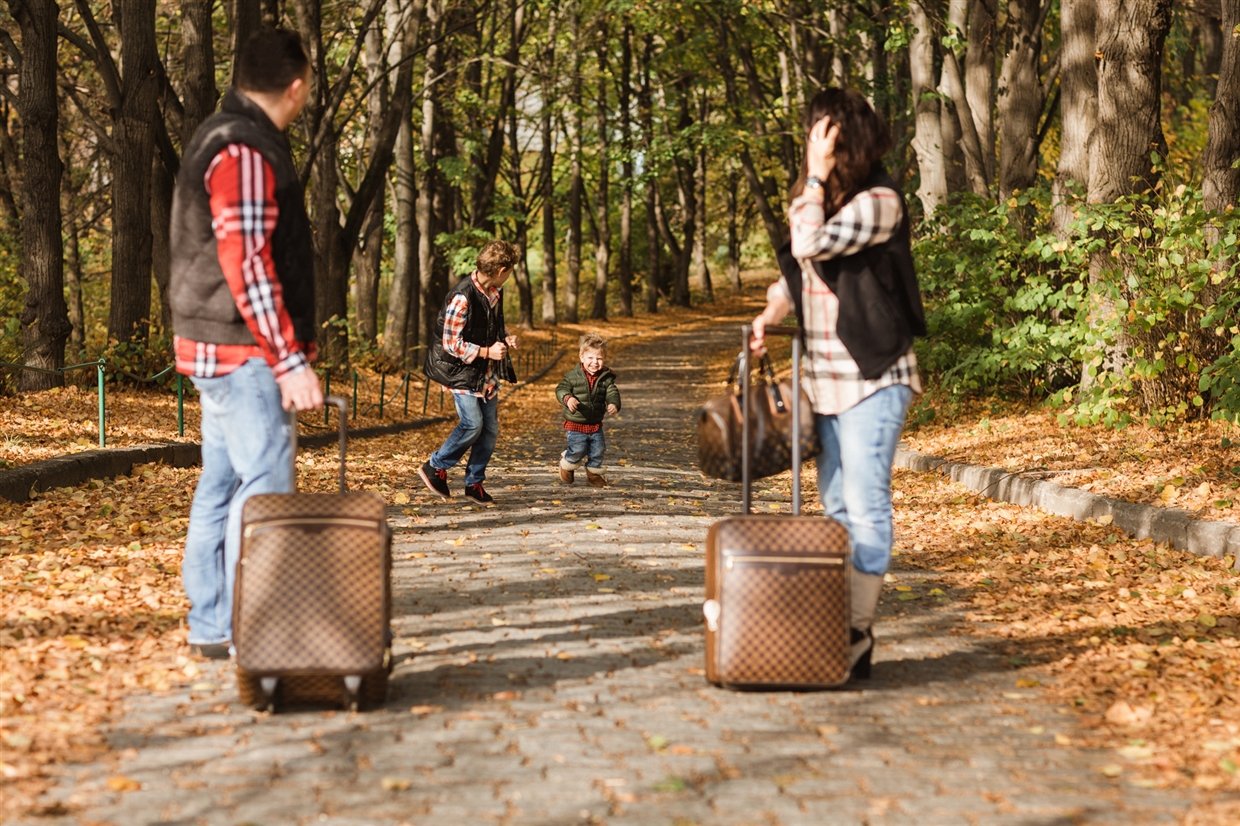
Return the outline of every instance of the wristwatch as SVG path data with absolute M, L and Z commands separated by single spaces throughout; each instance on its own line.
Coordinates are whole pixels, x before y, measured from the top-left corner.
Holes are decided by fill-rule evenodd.
M 808 176 L 805 181 L 804 188 L 807 189 L 817 189 L 822 187 L 822 182 L 817 176 Z

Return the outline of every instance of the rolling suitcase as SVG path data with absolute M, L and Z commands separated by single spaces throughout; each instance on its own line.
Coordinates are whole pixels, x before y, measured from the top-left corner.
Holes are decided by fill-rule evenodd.
M 850 642 L 849 581 L 850 553 L 847 529 L 833 518 L 800 516 L 800 443 L 792 438 L 793 501 L 792 516 L 750 514 L 750 442 L 747 417 L 742 435 L 742 515 L 721 520 L 708 529 L 706 557 L 706 677 L 712 683 L 734 689 L 817 689 L 834 687 L 848 681 Z M 800 331 L 796 328 L 768 326 L 765 335 L 792 335 L 792 399 L 800 399 Z M 744 326 L 742 390 L 746 410 L 751 387 L 749 342 L 752 328 Z M 799 433 L 800 404 L 794 402 L 791 433 Z
M 390 554 L 391 534 L 386 521 L 386 503 L 380 495 L 370 492 L 346 492 L 345 473 L 347 402 L 331 396 L 326 401 L 338 407 L 340 426 L 340 492 L 336 494 L 259 494 L 248 499 L 243 507 L 241 548 L 234 590 L 233 629 L 239 691 L 244 704 L 273 711 L 278 704 L 341 703 L 350 710 L 382 704 L 386 698 L 390 664 Z M 294 412 L 292 432 L 294 463 L 296 458 L 296 421 Z

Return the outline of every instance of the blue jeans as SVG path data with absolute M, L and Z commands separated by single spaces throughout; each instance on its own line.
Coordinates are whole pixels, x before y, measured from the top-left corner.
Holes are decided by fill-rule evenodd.
M 432 454 L 429 460 L 431 466 L 440 470 L 447 470 L 456 465 L 468 449 L 469 453 L 465 481 L 467 485 L 479 484 L 484 481 L 488 464 L 494 451 L 498 436 L 498 395 L 487 400 L 474 396 L 462 394 L 453 394 L 459 422 L 440 448 Z
M 231 638 L 232 598 L 240 544 L 240 522 L 243 503 L 253 494 L 292 491 L 293 479 L 289 425 L 273 373 L 262 358 L 250 358 L 244 365 L 221 377 L 191 379 L 199 392 L 202 412 L 201 435 L 202 469 L 191 508 L 182 569 L 183 586 L 192 604 L 189 614 L 189 643 L 201 644 L 228 642 Z
M 605 437 L 602 428 L 598 432 L 590 434 L 570 430 L 566 431 L 567 439 L 567 449 L 563 455 L 565 463 L 580 467 L 583 461 L 586 467 L 596 469 L 602 468 L 606 447 Z
M 895 451 L 913 393 L 907 385 L 895 385 L 881 389 L 845 412 L 835 415 L 814 415 L 823 450 L 817 460 L 820 497 L 827 515 L 842 523 L 849 530 L 853 567 L 861 573 L 883 575 L 889 566 L 893 542 L 893 523 L 891 497 L 891 469 Z

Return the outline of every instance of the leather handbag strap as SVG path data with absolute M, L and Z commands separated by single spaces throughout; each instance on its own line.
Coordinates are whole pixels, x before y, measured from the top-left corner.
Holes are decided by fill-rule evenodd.
M 794 401 L 792 405 L 791 442 L 793 485 L 792 483 L 792 513 L 799 516 L 801 512 L 801 491 L 800 476 L 801 464 L 800 413 L 800 378 L 801 332 L 800 328 L 769 325 L 765 329 L 765 336 L 789 336 L 792 340 L 792 394 Z M 742 513 L 747 514 L 751 513 L 751 469 L 752 465 L 749 410 L 749 394 L 751 390 L 750 347 L 752 336 L 752 325 L 747 324 L 742 326 L 742 348 L 737 360 L 741 378 L 742 404 L 741 472 L 742 478 Z M 774 388 L 773 401 L 778 399 L 777 410 L 784 412 L 784 405 L 768 354 L 760 360 L 769 387 Z

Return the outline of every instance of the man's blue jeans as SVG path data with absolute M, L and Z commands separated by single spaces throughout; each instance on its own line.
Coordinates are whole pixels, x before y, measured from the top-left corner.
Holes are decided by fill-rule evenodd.
M 827 515 L 842 523 L 849 531 L 854 569 L 862 573 L 880 575 L 886 572 L 890 562 L 893 540 L 891 485 L 892 462 L 913 393 L 907 385 L 895 385 L 881 389 L 845 412 L 835 415 L 816 415 L 815 419 L 822 446 L 818 461 L 818 482 L 821 500 Z
M 567 449 L 563 455 L 564 463 L 580 467 L 583 461 L 586 467 L 594 469 L 602 469 L 606 446 L 605 438 L 602 428 L 594 434 L 586 433 L 570 430 L 566 431 L 567 439 Z
M 192 504 L 182 570 L 184 588 L 192 604 L 189 614 L 189 643 L 201 644 L 226 642 L 231 639 L 232 597 L 240 545 L 240 520 L 243 503 L 253 494 L 291 492 L 293 484 L 291 448 L 287 413 L 282 409 L 280 389 L 264 359 L 250 358 L 245 364 L 223 377 L 191 379 L 200 394 L 202 413 L 201 436 L 202 470 Z
M 469 453 L 465 481 L 466 485 L 478 484 L 484 481 L 488 464 L 494 451 L 498 436 L 498 395 L 486 400 L 475 396 L 463 394 L 452 394 L 459 421 L 440 448 L 432 454 L 429 460 L 430 465 L 439 470 L 447 470 L 456 465 L 468 449 Z

